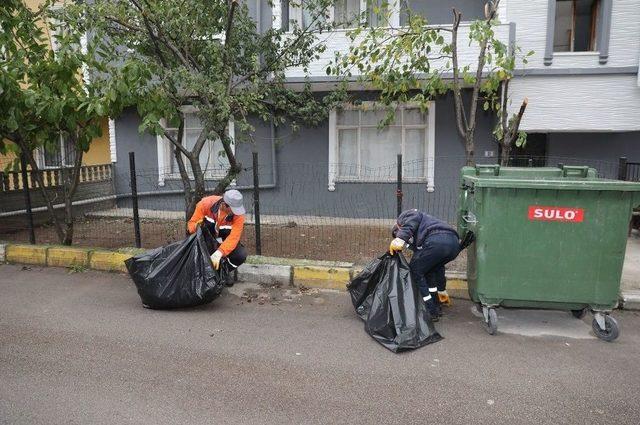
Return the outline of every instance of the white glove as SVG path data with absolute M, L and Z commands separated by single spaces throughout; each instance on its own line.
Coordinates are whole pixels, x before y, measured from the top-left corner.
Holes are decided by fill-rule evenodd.
M 406 243 L 405 241 L 399 238 L 395 238 L 391 243 L 389 247 L 389 253 L 393 255 L 397 251 L 402 251 Z
M 217 270 L 220 268 L 220 262 L 223 256 L 222 252 L 218 250 L 217 250 L 210 256 L 214 269 Z

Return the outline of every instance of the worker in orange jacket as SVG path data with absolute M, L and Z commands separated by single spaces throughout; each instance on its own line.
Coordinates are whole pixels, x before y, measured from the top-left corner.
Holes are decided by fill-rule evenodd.
M 224 259 L 233 270 L 245 262 L 247 255 L 247 251 L 240 241 L 242 235 L 246 211 L 244 207 L 242 194 L 236 190 L 227 190 L 223 196 L 210 196 L 202 198 L 197 204 L 194 212 L 187 225 L 189 233 L 194 233 L 199 225 L 205 225 L 213 236 L 221 243 L 219 247 L 211 256 L 211 261 L 217 271 Z

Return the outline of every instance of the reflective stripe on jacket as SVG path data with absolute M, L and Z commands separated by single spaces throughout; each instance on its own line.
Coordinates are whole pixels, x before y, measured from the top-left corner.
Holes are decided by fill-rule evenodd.
M 197 204 L 194 212 L 187 225 L 189 233 L 194 233 L 199 222 L 206 218 L 215 225 L 216 236 L 224 239 L 219 249 L 225 257 L 235 250 L 240 240 L 243 231 L 244 221 L 244 215 L 224 214 L 221 212 L 219 207 L 222 200 L 221 196 L 212 195 L 201 199 Z

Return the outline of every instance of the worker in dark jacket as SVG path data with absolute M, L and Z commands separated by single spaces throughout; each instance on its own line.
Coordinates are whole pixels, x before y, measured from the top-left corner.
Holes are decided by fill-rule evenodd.
M 445 265 L 457 257 L 461 248 L 459 237 L 456 231 L 447 223 L 418 210 L 414 209 L 402 212 L 398 218 L 392 233 L 394 238 L 389 249 L 391 254 L 402 250 L 407 244 L 414 253 L 410 263 L 411 273 L 432 316 L 436 320 L 441 314 L 438 291 L 444 292 L 446 290 Z

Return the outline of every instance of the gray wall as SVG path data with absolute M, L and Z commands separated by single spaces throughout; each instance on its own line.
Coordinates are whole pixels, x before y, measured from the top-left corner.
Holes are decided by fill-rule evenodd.
M 640 132 L 624 132 L 612 133 L 551 133 L 547 135 L 547 155 L 549 159 L 549 165 L 553 165 L 557 162 L 574 163 L 583 163 L 597 168 L 602 176 L 613 178 L 617 177 L 617 166 L 620 156 L 626 156 L 630 162 L 640 162 Z
M 104 181 L 80 183 L 72 200 L 77 201 L 109 196 L 114 194 L 112 180 L 106 180 Z M 22 189 L 15 191 L 0 192 L 0 212 L 6 212 L 17 211 L 25 209 L 26 205 Z M 30 189 L 30 199 L 32 208 L 37 208 L 47 206 L 41 191 L 41 189 Z M 54 200 L 55 206 L 64 202 L 63 187 L 47 188 L 48 196 Z
M 255 121 L 256 130 L 252 135 L 253 143 L 238 143 L 237 148 L 237 157 L 245 169 L 236 182 L 240 187 L 252 185 L 251 151 L 257 148 L 261 160 L 260 175 L 261 185 L 276 185 L 261 191 L 261 205 L 263 214 L 389 218 L 394 217 L 396 209 L 396 183 L 337 183 L 335 192 L 328 191 L 328 122 L 314 128 L 303 128 L 294 134 L 289 127 L 281 127 L 276 130 L 275 157 L 275 169 L 271 160 L 272 145 L 270 124 Z M 422 208 L 442 217 L 451 218 L 455 215 L 459 171 L 464 162 L 464 148 L 456 130 L 452 96 L 446 96 L 436 101 L 435 192 L 427 193 L 425 183 L 404 184 L 404 208 Z M 118 161 L 116 165 L 116 185 L 118 193 L 130 193 L 127 152 L 135 150 L 139 192 L 158 192 L 182 189 L 181 181 L 167 181 L 164 187 L 157 186 L 157 158 L 155 137 L 148 135 L 139 135 L 137 131 L 139 119 L 134 111 L 128 111 L 117 122 Z M 497 147 L 491 140 L 492 117 L 481 111 L 476 134 L 477 162 L 495 162 L 498 158 L 482 159 L 485 150 L 491 150 L 497 153 Z M 184 208 L 181 194 L 163 196 L 148 196 L 141 199 L 139 207 L 163 210 L 180 210 Z M 396 152 L 389 152 L 389 163 L 394 165 Z M 252 193 L 245 192 L 249 205 Z M 119 205 L 127 206 L 130 201 L 122 200 Z M 208 187 L 212 189 L 216 182 L 208 182 Z
M 74 196 L 73 200 L 77 201 L 109 196 L 114 194 L 112 182 L 110 179 L 105 181 L 95 182 L 80 183 Z M 8 212 L 26 209 L 23 190 L 0 193 L 0 212 Z M 10 233 L 26 229 L 27 223 L 25 214 L 20 214 L 14 216 L 0 217 L 0 233 Z M 83 205 L 74 205 L 73 212 L 75 217 L 81 217 L 84 213 L 89 211 L 109 209 L 115 207 L 115 200 L 109 200 Z M 46 207 L 46 203 L 39 189 L 30 189 L 30 197 L 32 208 Z M 47 210 L 39 212 L 33 212 L 34 225 L 38 226 L 52 221 Z M 63 202 L 64 198 L 62 188 L 51 189 L 51 187 L 48 191 L 51 198 L 56 200 L 53 204 L 58 205 Z M 64 219 L 64 208 L 56 209 L 56 214 L 59 219 Z

